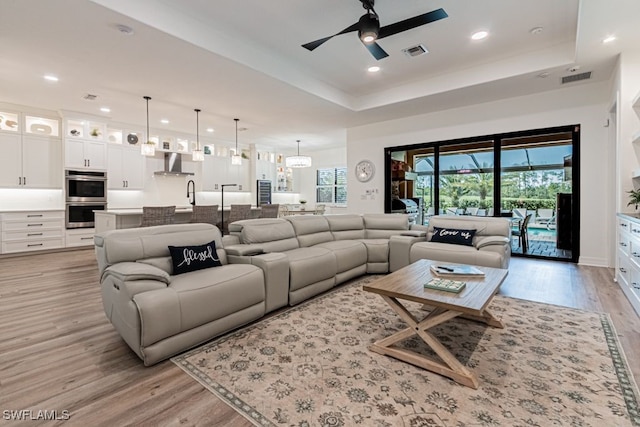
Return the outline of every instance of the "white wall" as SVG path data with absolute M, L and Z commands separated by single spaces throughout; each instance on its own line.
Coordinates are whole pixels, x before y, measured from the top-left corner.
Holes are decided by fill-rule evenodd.
M 603 231 L 607 236 L 613 232 L 613 218 L 601 198 L 610 188 L 602 177 L 614 173 L 606 160 L 608 155 L 607 134 L 604 124 L 608 114 L 610 82 L 589 84 L 585 83 L 558 90 L 422 115 L 348 129 L 347 136 L 347 164 L 350 172 L 358 161 L 367 158 L 376 164 L 376 173 L 373 179 L 365 184 L 359 183 L 351 173 L 348 182 L 348 211 L 353 212 L 384 212 L 384 147 L 396 146 L 558 126 L 576 124 L 581 125 L 581 200 L 580 263 L 592 265 L 612 266 L 613 256 L 602 242 Z M 367 190 L 378 191 L 378 197 L 368 197 Z

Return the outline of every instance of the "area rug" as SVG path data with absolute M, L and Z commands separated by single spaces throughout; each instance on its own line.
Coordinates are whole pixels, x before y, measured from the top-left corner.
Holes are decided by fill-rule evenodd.
M 237 331 L 171 360 L 254 424 L 261 426 L 445 426 L 449 427 L 486 426 L 640 426 L 638 390 L 608 315 L 496 296 L 491 304 L 492 310 L 506 324 L 503 330 L 462 319 L 453 319 L 433 331 L 453 353 L 479 378 L 478 390 L 462 386 L 442 376 L 367 350 L 369 344 L 407 327 L 379 296 L 363 291 L 361 285 L 376 278 L 370 276 Z M 401 344 L 427 355 L 429 348 L 414 336 Z M 408 306 L 417 313 L 421 307 L 416 304 Z

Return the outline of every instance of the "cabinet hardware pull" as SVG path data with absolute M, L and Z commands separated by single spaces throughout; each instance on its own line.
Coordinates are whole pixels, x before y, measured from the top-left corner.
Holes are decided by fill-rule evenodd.
M 43 226 L 43 224 L 41 223 L 37 224 L 27 224 L 28 227 L 37 226 Z
M 43 246 L 43 244 L 41 243 L 37 243 L 39 244 L 28 244 L 27 247 Z
M 627 270 L 621 267 L 619 269 L 622 273 L 626 273 L 627 271 Z
M 625 242 L 620 242 L 620 245 L 624 247 L 628 246 L 627 245 Z
M 89 168 L 90 166 L 90 159 L 88 159 L 87 161 Z
M 81 237 L 81 240 L 93 240 L 93 237 Z
M 28 214 L 27 216 L 28 218 L 35 217 L 42 217 L 45 215 L 41 214 Z
M 619 225 L 622 225 L 620 226 L 626 228 L 627 226 L 627 224 L 623 223 Z
M 26 177 L 23 177 L 23 185 L 26 185 Z
M 27 236 L 41 236 L 44 234 L 42 233 L 28 233 Z
M 19 185 L 22 185 L 22 177 L 19 177 Z

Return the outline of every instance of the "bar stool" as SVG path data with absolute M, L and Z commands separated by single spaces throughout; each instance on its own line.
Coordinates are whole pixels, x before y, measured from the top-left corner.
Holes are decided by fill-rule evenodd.
M 162 225 L 173 224 L 175 220 L 175 210 L 176 206 L 161 206 L 155 207 L 147 206 L 143 206 L 143 212 L 142 216 L 141 227 L 144 227 Z
M 230 204 L 230 210 L 229 217 L 225 224 L 223 224 L 228 234 L 228 224 L 233 222 L 250 218 L 251 212 L 251 204 Z
M 218 205 L 194 205 L 192 208 L 192 215 L 190 221 L 192 223 L 208 223 L 213 225 L 218 226 Z
M 265 204 L 261 205 L 261 213 L 260 217 L 263 218 L 277 218 L 280 206 L 279 204 Z

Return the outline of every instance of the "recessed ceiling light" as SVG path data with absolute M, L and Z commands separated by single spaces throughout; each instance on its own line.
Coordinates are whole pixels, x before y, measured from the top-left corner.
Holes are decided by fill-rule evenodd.
M 608 36 L 602 40 L 602 43 L 609 43 L 615 40 L 616 40 L 616 36 L 612 35 L 609 35 L 611 36 Z
M 380 67 L 378 66 L 372 66 L 368 68 L 367 71 L 371 73 L 375 73 L 380 71 Z
M 57 77 L 53 75 L 45 75 L 44 78 L 45 80 L 53 82 L 57 82 L 59 81 L 58 77 Z
M 100 111 L 107 113 L 109 113 L 111 111 L 110 108 L 106 107 L 102 107 L 101 106 Z
M 170 123 L 169 122 L 169 120 L 167 119 L 161 119 L 161 123 L 166 124 Z
M 207 128 L 206 131 L 212 133 L 210 132 L 214 132 L 214 129 L 212 128 Z
M 489 33 L 486 31 L 479 31 L 473 34 L 472 33 L 471 39 L 476 40 L 481 40 L 487 37 Z
M 132 35 L 134 34 L 134 30 L 130 27 L 126 25 L 122 24 L 116 24 L 115 23 L 114 28 L 122 34 L 125 35 Z

